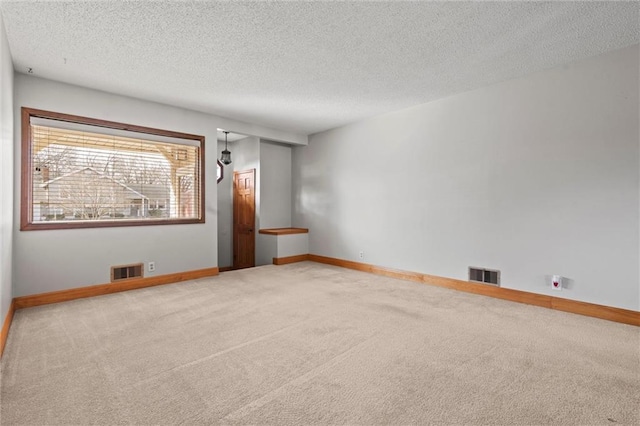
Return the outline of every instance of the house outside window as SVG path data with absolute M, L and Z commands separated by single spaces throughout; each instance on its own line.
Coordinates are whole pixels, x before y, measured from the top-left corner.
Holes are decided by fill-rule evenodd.
M 30 173 L 23 173 L 21 219 L 21 230 L 197 223 L 204 223 L 204 157 L 204 137 L 56 113 L 23 108 L 22 113 L 22 167 Z

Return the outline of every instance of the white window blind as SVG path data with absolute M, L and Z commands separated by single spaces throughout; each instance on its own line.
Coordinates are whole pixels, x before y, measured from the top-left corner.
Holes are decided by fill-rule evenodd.
M 71 228 L 75 223 L 85 227 L 100 223 L 96 226 L 110 226 L 188 221 L 202 219 L 201 192 L 201 159 L 202 149 L 200 140 L 142 133 L 77 123 L 31 117 L 29 123 L 30 128 L 29 165 L 31 184 L 29 214 L 30 224 L 61 224 Z

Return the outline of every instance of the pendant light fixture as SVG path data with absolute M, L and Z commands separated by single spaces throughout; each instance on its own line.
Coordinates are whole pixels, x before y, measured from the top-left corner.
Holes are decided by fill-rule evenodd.
M 227 148 L 227 143 L 228 131 L 224 131 L 225 135 L 225 150 L 222 151 L 220 161 L 225 165 L 231 164 L 232 162 L 231 157 L 231 153 Z

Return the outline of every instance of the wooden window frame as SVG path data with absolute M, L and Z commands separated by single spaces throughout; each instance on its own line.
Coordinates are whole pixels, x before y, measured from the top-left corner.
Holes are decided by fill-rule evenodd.
M 21 107 L 21 186 L 20 231 L 113 227 L 136 226 L 152 226 L 205 223 L 205 137 L 203 136 L 153 128 L 67 114 L 30 108 Z M 31 121 L 33 117 L 93 126 L 97 128 L 108 128 L 144 134 L 199 141 L 199 149 L 199 218 L 181 218 L 150 220 L 87 221 L 72 223 L 67 222 L 63 223 L 48 222 L 44 223 L 33 223 L 33 182 L 32 163 Z

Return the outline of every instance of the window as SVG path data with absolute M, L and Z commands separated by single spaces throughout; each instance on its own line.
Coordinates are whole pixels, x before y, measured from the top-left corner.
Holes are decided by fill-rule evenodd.
M 224 173 L 224 167 L 220 160 L 217 160 L 217 183 L 218 183 L 223 179 Z
M 204 136 L 199 136 L 26 108 L 22 108 L 22 171 L 21 230 L 197 223 L 204 223 Z

